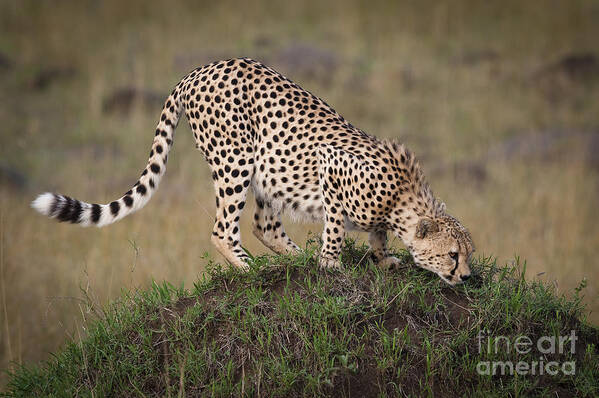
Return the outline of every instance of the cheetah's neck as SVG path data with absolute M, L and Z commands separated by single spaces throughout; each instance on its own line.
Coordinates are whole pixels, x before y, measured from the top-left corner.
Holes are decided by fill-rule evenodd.
M 399 173 L 400 179 L 399 196 L 397 202 L 397 206 L 394 213 L 396 224 L 394 229 L 400 231 L 404 240 L 409 236 L 413 236 L 418 220 L 423 217 L 434 219 L 441 217 L 445 215 L 445 204 L 436 198 L 426 179 L 419 163 L 412 152 L 403 145 L 393 141 L 386 141 L 387 148 L 393 156 L 395 165 Z

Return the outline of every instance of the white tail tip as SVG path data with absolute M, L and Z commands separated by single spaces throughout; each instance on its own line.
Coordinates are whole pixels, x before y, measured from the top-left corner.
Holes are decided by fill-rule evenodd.
M 31 207 L 40 213 L 49 217 L 52 206 L 55 201 L 54 194 L 50 193 L 43 193 L 36 198 L 31 204 Z

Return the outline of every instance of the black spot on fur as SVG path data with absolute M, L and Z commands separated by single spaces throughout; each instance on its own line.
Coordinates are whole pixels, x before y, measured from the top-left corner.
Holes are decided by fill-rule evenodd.
M 137 192 L 142 195 L 142 196 L 146 194 L 147 190 L 144 184 L 139 184 L 136 189 Z
M 60 198 L 58 195 L 54 194 L 53 195 L 53 201 L 49 211 L 49 216 L 53 216 L 57 210 L 59 202 L 60 202 Z
M 73 199 L 67 196 L 63 196 L 63 202 L 58 206 L 60 210 L 58 216 L 57 214 L 57 219 L 61 222 L 69 221 L 71 216 L 71 211 L 73 203 Z
M 94 223 L 98 223 L 101 216 L 101 206 L 98 204 L 92 204 L 92 208 L 91 221 Z
M 83 209 L 82 208 L 81 202 L 73 198 L 73 202 L 71 207 L 69 221 L 72 223 L 79 223 L 80 221 L 80 217 Z
M 152 172 L 156 174 L 158 174 L 160 171 L 160 166 L 158 164 L 154 163 L 152 163 L 150 167 Z
M 133 198 L 131 196 L 127 195 L 122 199 L 127 207 L 131 207 L 133 204 Z
M 120 209 L 120 204 L 116 201 L 114 201 L 110 203 L 111 214 L 112 213 L 115 217 L 117 216 Z

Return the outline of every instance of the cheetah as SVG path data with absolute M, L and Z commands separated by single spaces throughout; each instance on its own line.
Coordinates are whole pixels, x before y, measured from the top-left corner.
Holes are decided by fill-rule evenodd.
M 179 82 L 166 100 L 155 133 L 147 165 L 132 188 L 118 199 L 107 204 L 91 204 L 63 195 L 48 193 L 41 194 L 31 204 L 40 213 L 63 222 L 100 227 L 113 223 L 142 208 L 156 191 L 165 172 L 168 156 L 181 113 L 185 112 L 198 149 L 202 152 L 210 168 L 216 196 L 216 214 L 211 241 L 231 265 L 247 271 L 249 258 L 242 248 L 239 222 L 249 188 L 253 191 L 256 203 L 253 219 L 253 233 L 266 246 L 277 253 L 293 253 L 300 249 L 285 233 L 280 215 L 285 211 L 297 220 L 324 221 L 319 265 L 326 268 L 341 268 L 340 253 L 346 229 L 356 229 L 369 232 L 369 241 L 374 259 L 381 267 L 391 268 L 399 264 L 399 260 L 389 254 L 387 247 L 387 231 L 401 239 L 412 255 L 416 265 L 433 272 L 452 285 L 466 280 L 470 275 L 469 263 L 474 247 L 469 233 L 456 219 L 446 213 L 445 205 L 434 196 L 414 155 L 401 144 L 372 136 L 353 126 L 325 102 L 269 67 L 248 57 L 215 62 L 194 69 Z

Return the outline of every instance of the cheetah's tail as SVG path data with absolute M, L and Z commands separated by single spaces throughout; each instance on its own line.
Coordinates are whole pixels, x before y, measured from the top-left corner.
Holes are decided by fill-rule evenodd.
M 140 177 L 131 190 L 127 192 L 118 199 L 108 204 L 91 204 L 62 195 L 51 193 L 44 193 L 38 196 L 31 204 L 33 208 L 42 214 L 62 222 L 69 222 L 83 226 L 93 225 L 100 227 L 113 223 L 142 208 L 149 200 L 158 187 L 160 181 L 166 170 L 167 157 L 173 143 L 174 133 L 182 111 L 181 96 L 182 81 L 175 88 L 166 101 L 157 126 L 148 162 Z

